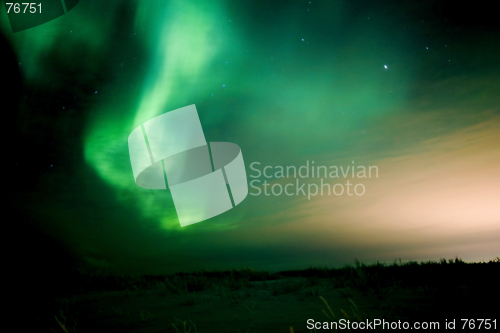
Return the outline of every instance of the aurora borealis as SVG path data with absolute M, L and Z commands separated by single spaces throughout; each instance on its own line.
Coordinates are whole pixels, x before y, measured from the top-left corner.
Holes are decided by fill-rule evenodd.
M 500 255 L 500 65 L 500 29 L 492 4 L 479 3 L 472 7 L 451 2 L 417 1 L 193 1 L 126 0 L 106 1 L 82 0 L 72 11 L 46 24 L 12 34 L 4 9 L 0 10 L 2 80 L 10 83 L 2 93 L 2 108 L 12 126 L 8 133 L 9 203 L 14 215 L 13 238 L 22 239 L 24 230 L 34 229 L 61 245 L 62 251 L 82 266 L 119 272 L 156 274 L 180 271 L 250 267 L 273 270 L 314 266 L 334 266 L 359 261 L 428 260 L 457 256 L 466 261 L 488 260 Z M 378 177 L 351 179 L 367 188 L 363 196 L 324 196 L 249 195 L 238 207 L 211 219 L 181 229 L 169 191 L 145 190 L 134 183 L 126 139 L 133 129 L 157 115 L 192 104 L 196 105 L 207 141 L 234 142 L 241 147 L 249 183 L 253 179 L 250 164 L 258 161 L 263 166 L 303 166 L 307 161 L 326 166 L 378 166 Z M 44 251 L 45 237 L 25 247 L 28 252 Z M 342 177 L 324 179 L 332 184 L 347 181 Z M 284 183 L 287 179 L 271 178 L 269 184 Z

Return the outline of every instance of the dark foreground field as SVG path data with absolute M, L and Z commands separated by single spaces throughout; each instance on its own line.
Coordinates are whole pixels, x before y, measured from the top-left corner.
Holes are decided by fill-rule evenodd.
M 64 277 L 57 291 L 42 290 L 31 295 L 25 294 L 15 302 L 16 332 L 193 332 L 209 333 L 240 332 L 315 332 L 307 322 L 338 322 L 342 319 L 360 323 L 378 319 L 388 322 L 438 322 L 442 331 L 446 322 L 456 321 L 456 330 L 461 330 L 464 323 L 461 319 L 474 319 L 475 331 L 482 322 L 481 330 L 487 328 L 486 322 L 477 319 L 490 319 L 490 331 L 499 326 L 500 300 L 499 282 L 500 260 L 496 259 L 487 263 L 465 263 L 458 259 L 438 262 L 381 264 L 367 266 L 356 262 L 355 266 L 336 269 L 316 268 L 276 273 L 260 272 L 249 269 L 223 272 L 203 272 L 165 276 L 130 277 L 82 272 Z M 363 331 L 382 331 L 382 326 L 376 326 L 377 330 Z

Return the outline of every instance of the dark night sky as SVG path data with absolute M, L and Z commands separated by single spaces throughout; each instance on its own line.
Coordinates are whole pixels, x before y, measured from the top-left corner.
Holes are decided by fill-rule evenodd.
M 72 11 L 50 22 L 18 33 L 11 32 L 6 12 L 0 9 L 0 65 L 4 87 L 0 94 L 6 129 L 7 234 L 13 241 L 8 253 L 14 266 L 53 269 L 72 265 L 128 273 L 156 273 L 249 267 L 271 270 L 343 265 L 354 261 L 433 260 L 458 256 L 467 261 L 489 260 L 500 255 L 500 134 L 500 30 L 496 7 L 491 2 L 411 1 L 81 1 Z M 316 166 L 378 166 L 378 178 L 346 177 L 353 183 L 365 186 L 364 195 L 267 196 L 251 186 L 247 198 L 232 211 L 181 229 L 169 191 L 144 190 L 134 183 L 126 139 L 134 128 L 159 114 L 195 103 L 207 141 L 227 141 L 240 145 L 249 181 L 264 191 L 264 182 L 284 185 L 297 180 L 259 176 L 249 165 L 258 161 L 260 171 L 266 166 L 302 166 L 313 161 Z M 347 183 L 342 175 L 323 180 L 331 185 Z M 305 184 L 320 184 L 320 178 L 298 179 Z

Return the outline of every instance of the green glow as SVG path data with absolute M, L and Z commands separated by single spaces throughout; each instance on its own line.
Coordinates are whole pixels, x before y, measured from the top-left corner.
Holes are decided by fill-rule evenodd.
M 268 47 L 251 48 L 251 42 L 235 38 L 234 30 L 221 28 L 221 22 L 229 22 L 228 16 L 216 4 L 205 5 L 192 1 L 173 1 L 166 5 L 164 1 L 142 1 L 137 3 L 134 30 L 139 34 L 144 47 L 149 53 L 148 70 L 142 75 L 132 75 L 135 81 L 127 84 L 141 84 L 140 96 L 127 96 L 125 83 L 115 86 L 115 96 L 120 96 L 121 100 L 111 98 L 94 112 L 97 116 L 89 125 L 85 138 L 85 158 L 103 179 L 116 189 L 118 200 L 136 205 L 143 215 L 158 221 L 165 228 L 178 228 L 178 223 L 171 199 L 155 191 L 144 191 L 135 185 L 128 159 L 127 137 L 132 130 L 146 121 L 166 111 L 187 105 L 185 101 L 197 96 L 208 96 L 215 90 L 216 94 L 232 98 L 239 97 L 249 102 L 238 106 L 239 131 L 248 129 L 249 136 L 264 139 L 268 148 L 280 150 L 283 145 L 294 149 L 295 155 L 291 160 L 308 158 L 315 153 L 356 144 L 362 137 L 351 134 L 359 132 L 373 120 L 404 106 L 407 86 L 411 73 L 399 73 L 397 83 L 392 79 L 390 71 L 384 71 L 382 61 L 372 60 L 397 55 L 398 49 L 389 51 L 375 44 L 367 46 L 365 41 L 383 37 L 375 36 L 370 32 L 352 32 L 354 39 L 346 45 L 334 45 L 333 49 L 323 50 L 319 43 L 309 52 L 315 56 L 305 63 L 299 49 L 307 46 L 299 40 L 295 41 L 296 53 L 283 53 Z M 213 117 L 205 118 L 204 128 L 226 128 L 226 124 L 219 123 L 224 115 L 235 117 L 220 103 Z M 268 60 L 273 53 L 276 58 L 276 66 L 263 70 L 261 63 Z M 229 57 L 232 65 L 230 72 L 222 70 L 213 63 L 224 63 Z M 318 144 L 304 145 L 313 127 Z M 221 91 L 226 79 L 230 82 L 238 82 L 237 90 L 229 85 Z M 207 137 L 207 141 L 229 139 Z M 391 86 L 397 98 L 391 98 Z M 240 140 L 253 140 L 242 136 Z M 231 88 L 231 95 L 224 95 Z
M 476 22 L 469 20 L 469 10 L 454 18 L 431 2 L 380 5 L 370 1 L 307 1 L 302 2 L 179 0 L 84 0 L 68 13 L 39 27 L 12 34 L 4 9 L 0 10 L 0 31 L 9 43 L 3 43 L 4 106 L 8 120 L 7 165 L 13 173 L 16 220 L 39 224 L 44 231 L 74 248 L 81 257 L 96 266 L 136 269 L 148 273 L 198 269 L 206 264 L 230 268 L 242 264 L 289 268 L 294 265 L 339 264 L 364 252 L 373 260 L 392 260 L 391 256 L 414 255 L 423 259 L 448 251 L 480 251 L 491 254 L 496 209 L 494 202 L 498 155 L 499 100 L 498 29 L 479 9 Z M 134 128 L 160 114 L 195 103 L 207 142 L 227 141 L 240 145 L 248 176 L 256 174 L 249 167 L 253 161 L 265 166 L 302 166 L 309 160 L 319 165 L 378 165 L 381 177 L 366 181 L 366 196 L 357 197 L 249 196 L 239 206 L 203 223 L 181 229 L 169 190 L 146 190 L 135 185 L 128 150 L 128 137 Z M 436 225 L 447 240 L 444 248 L 441 237 L 434 237 Z M 472 232 L 475 236 L 464 247 L 462 239 Z M 280 183 L 280 179 L 269 179 L 269 184 Z
M 189 96 L 189 91 L 196 86 L 198 78 L 203 77 L 207 70 L 207 66 L 217 53 L 221 46 L 221 42 L 214 37 L 215 33 L 214 28 L 220 15 L 214 6 L 206 7 L 197 2 L 181 1 L 172 2 L 169 6 L 165 6 L 163 1 L 140 2 L 140 7 L 147 7 L 147 11 L 139 7 L 138 13 L 147 12 L 147 20 L 142 20 L 142 15 L 138 14 L 138 21 L 143 23 L 156 20 L 150 16 L 155 11 L 161 26 L 154 31 L 154 36 L 158 38 L 153 47 L 153 59 L 150 72 L 144 84 L 143 94 L 134 121 L 134 126 L 138 126 L 144 122 L 164 112 L 166 104 L 174 93 L 181 93 Z M 180 83 L 189 83 L 184 86 Z
M 256 138 L 266 143 L 265 149 L 279 151 L 286 146 L 294 151 L 289 163 L 342 147 L 354 146 L 363 137 L 356 135 L 373 120 L 405 107 L 407 86 L 413 74 L 407 70 L 398 72 L 397 82 L 392 77 L 391 70 L 384 71 L 382 60 L 388 57 L 404 57 L 404 52 L 397 48 L 389 50 L 375 43 L 365 42 L 383 39 L 384 29 L 375 35 L 370 31 L 351 31 L 352 37 L 347 45 L 319 39 L 316 44 L 308 44 L 293 36 L 284 28 L 277 28 L 268 36 L 237 33 L 242 28 L 235 23 L 229 24 L 230 18 L 221 4 L 190 1 L 139 1 L 129 5 L 135 14 L 133 25 L 128 30 L 143 52 L 128 51 L 131 57 L 126 60 L 143 64 L 144 70 L 122 68 L 123 78 L 114 82 L 106 93 L 93 104 L 84 136 L 84 149 L 85 159 L 101 178 L 116 191 L 116 198 L 125 205 L 135 205 L 143 216 L 158 221 L 165 229 L 179 228 L 174 208 L 168 191 L 148 191 L 135 186 L 128 155 L 127 138 L 132 130 L 146 121 L 160 114 L 205 98 L 213 93 L 217 97 L 216 110 L 204 118 L 203 126 L 206 131 L 230 129 L 223 119 L 229 117 L 239 122 L 233 125 L 239 132 L 238 140 L 252 144 Z M 36 83 L 50 81 L 55 74 L 48 68 L 40 65 L 47 53 L 56 51 L 58 57 L 75 61 L 92 73 L 99 72 L 99 62 L 93 60 L 107 44 L 116 42 L 106 33 L 120 17 L 120 12 L 111 4 L 100 10 L 100 17 L 88 22 L 90 8 L 84 6 L 40 27 L 18 33 L 12 41 L 20 57 L 21 67 L 29 80 Z M 273 44 L 261 44 L 261 40 L 282 43 L 285 37 L 292 48 L 275 48 Z M 207 140 L 229 140 L 221 131 L 222 137 L 207 137 Z M 237 109 L 226 101 L 239 100 Z M 329 42 L 329 49 L 324 49 L 321 42 Z M 250 161 L 242 147 L 247 165 Z M 341 23 L 335 29 L 343 30 Z M 303 56 L 306 49 L 309 59 Z M 65 38 L 65 34 L 71 34 L 71 38 Z
M 118 199 L 130 203 L 134 203 L 141 210 L 144 217 L 155 219 L 166 229 L 179 227 L 172 202 L 166 191 L 154 191 L 141 189 L 134 183 L 128 154 L 127 139 L 132 130 L 146 121 L 167 111 L 167 103 L 173 99 L 178 100 L 180 96 L 189 96 L 199 83 L 197 79 L 206 75 L 207 67 L 221 47 L 221 40 L 216 38 L 214 28 L 221 14 L 216 6 L 200 6 L 199 2 L 175 1 L 166 6 L 164 1 L 143 1 L 138 4 L 135 29 L 140 32 L 149 31 L 144 42 L 151 50 L 151 60 L 146 77 L 142 84 L 142 93 L 138 102 L 131 99 L 126 103 L 111 99 L 100 107 L 99 115 L 90 126 L 85 138 L 85 158 L 95 169 L 100 176 L 116 189 Z M 122 92 L 116 92 L 116 96 L 127 96 Z

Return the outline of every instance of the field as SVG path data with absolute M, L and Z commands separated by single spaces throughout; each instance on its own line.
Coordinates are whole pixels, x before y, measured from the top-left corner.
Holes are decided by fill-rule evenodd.
M 388 322 L 407 321 L 412 325 L 415 321 L 438 322 L 442 330 L 447 321 L 456 320 L 457 329 L 462 329 L 463 319 L 475 319 L 474 325 L 480 325 L 478 319 L 498 319 L 500 311 L 499 293 L 500 259 L 479 263 L 466 263 L 457 258 L 438 262 L 417 262 L 365 265 L 356 261 L 354 265 L 335 269 L 319 268 L 273 273 L 244 269 L 219 272 L 202 271 L 194 273 L 179 273 L 167 276 L 122 276 L 98 272 L 79 272 L 65 278 L 65 284 L 54 294 L 38 293 L 19 301 L 23 306 L 17 309 L 19 331 L 56 332 L 181 332 L 220 333 L 281 332 L 350 331 L 339 327 L 326 330 L 311 328 L 314 322 L 338 323 L 340 319 L 358 323 L 378 319 Z M 383 331 L 379 326 L 370 331 Z

